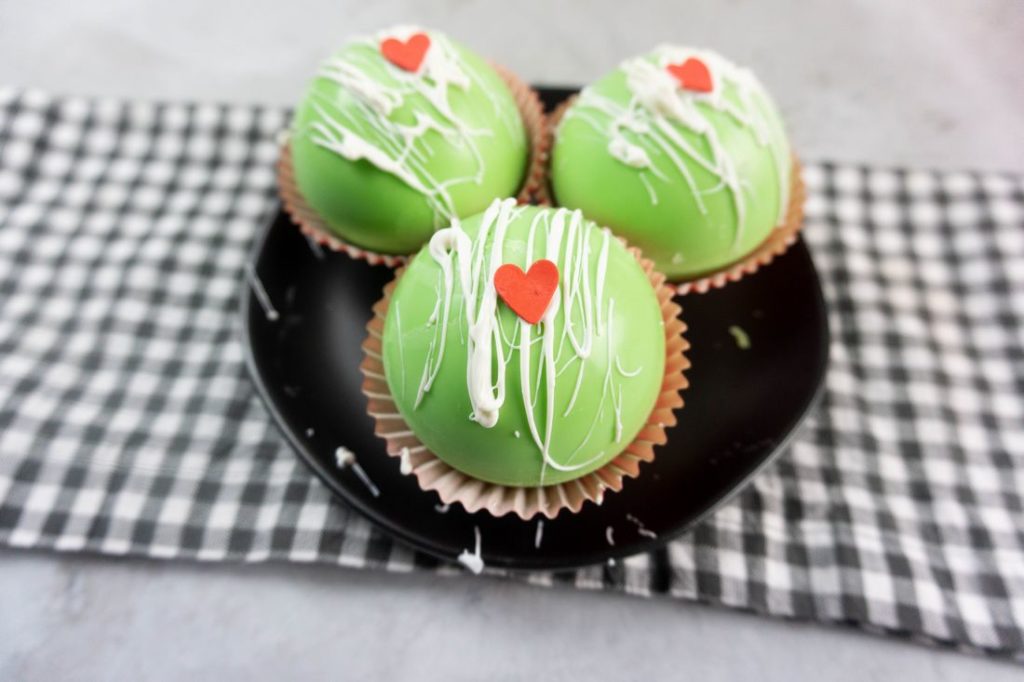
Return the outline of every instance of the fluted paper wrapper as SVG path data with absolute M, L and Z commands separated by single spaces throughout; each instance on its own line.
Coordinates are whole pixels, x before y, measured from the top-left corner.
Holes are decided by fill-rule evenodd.
M 436 492 L 444 504 L 460 504 L 469 512 L 485 511 L 495 516 L 514 514 L 525 520 L 540 515 L 553 519 L 563 509 L 576 514 L 587 502 L 601 504 L 606 493 L 621 491 L 625 479 L 638 477 L 641 463 L 653 461 L 656 447 L 666 442 L 666 428 L 677 424 L 674 411 L 684 407 L 681 391 L 689 385 L 683 372 L 691 366 L 684 352 L 690 347 L 683 334 L 686 328 L 680 317 L 681 309 L 673 300 L 674 288 L 665 284 L 663 275 L 655 271 L 653 263 L 641 257 L 638 249 L 630 248 L 650 280 L 660 304 L 664 325 L 666 360 L 661 391 L 646 423 L 631 443 L 613 460 L 591 473 L 566 483 L 539 487 L 519 487 L 494 484 L 468 476 L 445 463 L 424 446 L 401 417 L 386 382 L 382 358 L 382 332 L 392 293 L 405 268 L 398 271 L 373 309 L 374 315 L 367 325 L 368 334 L 363 344 L 364 357 L 361 366 L 364 376 L 363 391 L 368 399 L 368 412 L 376 419 L 375 433 L 385 440 L 388 454 L 401 460 L 402 472 L 415 476 L 421 489 Z
M 290 143 L 286 136 L 282 144 L 276 168 L 278 191 L 283 204 L 293 223 L 308 237 L 317 243 L 332 250 L 343 252 L 354 258 L 365 260 L 373 265 L 381 264 L 391 267 L 397 267 L 408 260 L 409 255 L 380 253 L 348 243 L 333 232 L 325 221 L 306 201 L 299 190 L 295 177 Z M 517 200 L 521 203 L 542 202 L 547 197 L 546 164 L 550 143 L 550 130 L 537 93 L 515 75 L 503 67 L 491 64 L 511 91 L 528 135 L 530 147 L 529 164 Z
M 551 144 L 551 129 L 547 122 L 547 118 L 537 92 L 509 70 L 497 64 L 491 65 L 504 81 L 512 93 L 526 129 L 530 145 L 530 158 L 523 185 L 517 197 L 519 203 L 538 203 L 547 198 L 547 180 L 546 176 L 547 162 Z
M 769 264 L 796 242 L 798 233 L 803 225 L 803 207 L 806 194 L 798 158 L 794 154 L 791 173 L 789 203 L 784 221 L 774 229 L 762 243 L 744 258 L 713 272 L 691 279 L 670 283 L 679 295 L 695 293 L 705 293 L 711 289 L 720 288 L 731 282 L 735 282 Z M 550 135 L 553 139 L 554 131 L 565 112 L 577 98 L 572 97 L 559 105 L 549 117 Z M 548 182 L 548 191 L 550 197 L 550 186 Z

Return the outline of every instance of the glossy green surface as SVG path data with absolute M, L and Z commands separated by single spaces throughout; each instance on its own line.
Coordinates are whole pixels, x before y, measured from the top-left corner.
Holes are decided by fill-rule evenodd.
M 506 360 L 506 398 L 496 425 L 488 429 L 469 419 L 472 409 L 467 390 L 466 317 L 460 313 L 464 295 L 457 283 L 453 292 L 452 313 L 441 369 L 435 383 L 418 407 L 413 407 L 427 358 L 440 326 L 427 322 L 438 300 L 440 267 L 425 248 L 411 262 L 394 291 L 385 324 L 383 358 L 388 384 L 405 421 L 426 446 L 448 464 L 475 478 L 506 485 L 531 487 L 541 483 L 542 454 L 530 435 L 520 380 L 520 356 L 517 350 Z M 569 360 L 576 357 L 567 340 L 556 366 L 568 368 L 557 377 L 554 403 L 556 415 L 550 453 L 554 461 L 565 464 L 592 461 L 588 467 L 565 473 L 546 467 L 544 485 L 574 479 L 602 466 L 623 450 L 645 423 L 659 394 L 664 372 L 665 344 L 661 312 L 655 293 L 635 258 L 611 237 L 603 301 L 606 310 L 609 297 L 615 301 L 611 333 L 596 338 L 589 358 Z M 550 208 L 525 207 L 509 228 L 502 262 L 526 266 L 526 244 L 531 221 L 539 211 L 555 212 Z M 590 246 L 590 274 L 594 278 L 604 233 L 591 224 L 587 227 Z M 506 338 L 513 338 L 519 318 L 499 299 L 499 317 Z M 580 366 L 586 366 L 578 397 L 569 415 L 563 416 L 572 396 Z M 541 360 L 541 343 L 534 343 L 529 361 L 535 383 Z M 636 377 L 626 377 L 612 365 L 609 372 L 608 340 L 625 373 L 641 368 Z M 554 338 L 561 340 L 565 322 L 564 308 L 554 317 Z M 542 389 L 535 410 L 539 426 L 543 427 L 546 399 Z M 469 235 L 477 235 L 481 221 L 478 215 L 463 222 Z M 621 430 L 617 440 L 614 403 L 621 397 Z M 578 329 L 582 324 L 582 314 L 577 308 L 572 317 Z M 534 258 L 543 258 L 540 245 L 534 244 Z M 532 327 L 534 337 L 541 333 L 543 323 Z M 559 261 L 562 287 L 566 279 L 563 264 Z
M 392 174 L 363 159 L 352 161 L 313 142 L 310 125 L 321 118 L 312 104 L 316 103 L 358 136 L 379 144 L 381 133 L 373 128 L 358 106 L 355 95 L 332 80 L 319 75 L 313 81 L 294 115 L 291 143 L 297 183 L 304 198 L 338 236 L 348 242 L 381 253 L 412 253 L 446 222 L 438 218 L 423 195 Z M 448 86 L 448 100 L 453 111 L 468 129 L 489 129 L 486 135 L 475 136 L 480 157 L 455 135 L 448 139 L 435 129 L 426 131 L 415 146 L 426 155 L 425 170 L 440 183 L 475 176 L 482 161 L 483 170 L 478 179 L 449 186 L 456 214 L 466 216 L 481 211 L 496 197 L 514 196 L 521 188 L 528 163 L 530 143 L 511 92 L 495 71 L 481 58 L 455 42 L 448 41 L 466 69 L 476 76 L 468 89 Z M 358 64 L 371 78 L 392 87 L 398 84 L 393 75 L 397 68 L 384 59 L 374 43 L 358 42 L 345 46 L 335 55 Z M 418 114 L 434 115 L 438 112 L 423 94 L 406 94 L 403 104 L 389 114 L 389 120 L 412 126 Z M 430 33 L 436 44 L 437 34 Z
M 769 124 L 769 145 L 761 145 L 751 130 L 740 125 L 734 118 L 703 103 L 697 105 L 708 118 L 719 137 L 723 150 L 735 160 L 746 199 L 747 223 L 737 240 L 737 213 L 729 191 L 721 189 L 719 178 L 684 156 L 687 167 L 702 194 L 707 213 L 702 213 L 693 193 L 682 174 L 667 154 L 651 153 L 651 161 L 668 182 L 646 172 L 658 202 L 653 204 L 648 188 L 640 181 L 640 170 L 622 163 L 608 153 L 609 138 L 582 117 L 567 115 L 560 125 L 552 152 L 551 183 L 557 204 L 583 210 L 593 221 L 608 226 L 644 252 L 672 280 L 682 280 L 712 272 L 745 257 L 765 239 L 777 223 L 782 200 L 774 151 L 789 159 L 789 149 L 781 119 L 767 95 L 757 90 L 752 98 L 757 110 Z M 618 69 L 588 87 L 624 106 L 632 99 L 624 72 Z M 709 148 L 705 138 L 673 121 L 672 126 L 692 146 L 708 156 Z M 589 109 L 587 117 L 605 127 L 611 120 L 607 114 Z M 725 97 L 735 102 L 736 86 L 727 82 Z M 625 132 L 630 142 L 641 143 L 641 134 Z

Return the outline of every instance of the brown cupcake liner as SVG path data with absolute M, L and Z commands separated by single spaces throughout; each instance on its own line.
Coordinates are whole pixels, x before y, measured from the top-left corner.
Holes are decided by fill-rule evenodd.
M 393 268 L 405 263 L 410 256 L 406 254 L 386 254 L 363 248 L 343 240 L 332 231 L 325 220 L 308 204 L 300 192 L 296 181 L 290 143 L 287 136 L 282 143 L 279 157 L 276 166 L 278 191 L 286 212 L 302 233 L 315 242 L 334 251 L 343 252 L 353 258 L 364 260 L 374 265 L 381 264 Z M 550 144 L 550 131 L 538 94 L 518 77 L 503 67 L 492 64 L 494 69 L 510 89 L 530 140 L 530 162 L 520 191 L 516 198 L 521 203 L 530 203 L 546 196 L 547 186 L 545 175 Z
M 382 332 L 392 293 L 404 270 L 400 268 L 391 282 L 385 286 L 382 297 L 373 307 L 374 315 L 367 325 L 368 334 L 363 344 L 364 358 L 360 366 L 364 376 L 363 391 L 368 399 L 368 413 L 375 418 L 375 434 L 385 440 L 388 454 L 401 460 L 401 472 L 414 475 L 422 489 L 436 492 L 443 504 L 459 503 L 469 512 L 485 511 L 495 516 L 515 514 L 525 521 L 539 515 L 554 519 L 563 508 L 575 514 L 588 502 L 600 505 L 606 493 L 620 491 L 626 478 L 637 478 L 641 462 L 651 462 L 655 456 L 654 448 L 667 442 L 666 428 L 677 424 L 674 411 L 684 407 L 681 391 L 689 386 L 684 373 L 691 365 L 684 353 L 690 346 L 683 335 L 687 327 L 680 318 L 681 307 L 673 301 L 674 290 L 654 268 L 653 262 L 642 257 L 638 249 L 629 248 L 647 275 L 655 291 L 662 311 L 666 349 L 665 371 L 660 393 L 647 421 L 635 438 L 618 456 L 600 468 L 575 480 L 553 485 L 533 487 L 504 486 L 479 480 L 454 469 L 430 451 L 418 439 L 400 415 L 385 378 L 382 356 Z
M 789 203 L 784 222 L 776 227 L 762 243 L 744 258 L 713 272 L 688 280 L 670 283 L 679 295 L 694 293 L 705 293 L 710 290 L 720 288 L 731 282 L 735 282 L 769 264 L 796 242 L 799 231 L 803 225 L 803 206 L 806 192 L 801 173 L 801 167 L 798 159 L 794 154 L 792 162 Z M 575 100 L 575 96 L 563 102 L 549 115 L 549 134 L 553 140 L 554 133 L 565 112 Z M 549 196 L 554 197 L 547 182 Z
M 541 202 L 547 198 L 547 185 L 546 174 L 548 157 L 551 145 L 550 129 L 544 109 L 537 92 L 505 67 L 492 63 L 492 67 L 505 82 L 512 93 L 526 129 L 530 144 L 530 159 L 523 186 L 516 198 L 521 204 Z

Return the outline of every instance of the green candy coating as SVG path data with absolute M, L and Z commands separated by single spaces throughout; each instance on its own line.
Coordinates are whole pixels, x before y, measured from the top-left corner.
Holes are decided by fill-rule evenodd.
M 387 60 L 381 53 L 376 38 L 352 41 L 333 55 L 313 80 L 295 113 L 290 144 L 297 186 L 304 199 L 340 238 L 354 245 L 382 253 L 399 254 L 415 252 L 437 228 L 450 223 L 450 218 L 439 214 L 423 191 L 365 158 L 351 159 L 318 143 L 317 124 L 340 128 L 386 152 L 391 161 L 400 156 L 401 138 L 379 124 L 376 116 L 404 126 L 414 126 L 418 120 L 432 119 L 452 128 L 439 108 L 424 93 L 406 88 L 409 74 Z M 420 133 L 413 144 L 419 179 L 444 185 L 450 197 L 450 211 L 460 217 L 482 211 L 494 198 L 515 195 L 523 184 L 529 157 L 529 140 L 513 95 L 496 71 L 475 53 L 435 32 L 427 32 L 431 39 L 431 50 L 445 50 L 469 80 L 468 88 L 449 82 L 444 96 L 461 129 L 472 131 L 470 144 L 464 135 L 445 134 L 433 127 Z M 400 103 L 387 114 L 375 110 L 371 99 L 358 89 L 348 88 L 330 76 L 330 66 L 341 63 L 357 68 L 370 81 L 400 94 Z M 425 68 L 415 77 L 434 82 Z M 409 155 L 399 162 L 409 168 Z
M 703 212 L 693 189 L 668 152 L 653 141 L 650 132 L 624 129 L 621 136 L 647 151 L 653 169 L 636 168 L 610 154 L 612 115 L 586 104 L 587 91 L 627 108 L 634 96 L 622 66 L 590 85 L 564 116 L 558 128 L 552 153 L 551 184 L 558 205 L 582 209 L 591 219 L 608 226 L 643 251 L 670 280 L 679 281 L 714 272 L 749 255 L 780 222 L 789 188 L 790 152 L 781 118 L 766 92 L 750 77 L 749 99 L 744 103 L 737 81 L 719 77 L 715 88 L 723 88 L 723 101 L 736 110 L 748 105 L 750 114 L 765 131 L 762 140 L 732 114 L 681 88 L 678 96 L 689 99 L 714 130 L 721 150 L 735 164 L 747 215 L 741 227 L 731 192 L 722 185 L 720 177 L 675 146 L 676 157 L 682 160 L 704 204 Z M 707 136 L 669 117 L 667 122 L 687 145 L 705 158 L 714 158 Z M 639 58 L 662 67 L 667 58 L 663 48 Z M 736 68 L 716 56 L 728 70 Z
M 554 416 L 549 449 L 550 459 L 561 466 L 587 464 L 568 472 L 544 464 L 542 453 L 529 428 L 521 378 L 520 319 L 501 299 L 497 299 L 496 312 L 506 350 L 505 397 L 494 425 L 488 428 L 471 419 L 473 408 L 467 385 L 468 333 L 463 286 L 455 275 L 446 340 L 441 344 L 445 286 L 442 267 L 426 245 L 411 261 L 392 293 L 383 331 L 383 362 L 388 386 L 402 418 L 427 448 L 452 467 L 479 480 L 510 486 L 548 485 L 573 480 L 601 467 L 622 451 L 645 424 L 660 393 L 665 363 L 664 325 L 660 305 L 646 273 L 619 241 L 587 220 L 581 220 L 583 240 L 577 239 L 573 254 L 584 254 L 576 263 L 588 262 L 589 270 L 565 262 L 569 236 L 564 233 L 560 242 L 558 308 L 550 327 L 553 348 L 560 347 L 553 395 Z M 545 257 L 546 224 L 551 225 L 560 209 L 520 205 L 508 226 L 500 263 L 513 263 L 527 271 L 529 263 Z M 562 295 L 571 282 L 589 279 L 593 314 L 599 304 L 607 312 L 611 302 L 611 317 L 591 318 L 594 332 L 588 357 L 580 357 L 565 333 L 566 318 Z M 529 345 L 530 389 L 541 443 L 543 439 L 547 405 L 546 374 L 537 376 L 544 359 L 543 340 Z M 484 263 L 476 280 L 476 303 L 483 297 L 496 230 L 491 228 L 483 245 Z M 428 362 L 441 345 L 444 353 L 436 378 L 417 407 L 416 400 Z M 582 294 L 570 307 L 573 327 L 583 345 L 587 326 Z M 462 228 L 477 247 L 485 216 L 478 215 L 463 221 Z M 597 301 L 599 263 L 604 245 L 608 247 L 603 289 Z M 532 339 L 543 338 L 549 322 L 528 325 Z M 531 259 L 527 257 L 529 233 L 536 220 L 538 225 Z M 577 392 L 576 384 L 581 366 L 584 374 Z M 458 273 L 459 256 L 454 255 L 453 270 Z M 491 362 L 492 372 L 499 365 L 496 354 Z M 565 413 L 576 392 L 575 404 Z M 562 217 L 573 215 L 561 209 Z

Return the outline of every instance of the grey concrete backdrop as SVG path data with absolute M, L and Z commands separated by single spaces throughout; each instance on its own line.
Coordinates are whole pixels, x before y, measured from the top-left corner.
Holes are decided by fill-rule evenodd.
M 171 2 L 140 2 L 136 0 L 53 0 L 34 2 L 0 1 L 0 81 L 66 92 L 167 99 L 179 98 L 293 104 L 319 60 L 348 36 L 403 21 L 440 28 L 536 83 L 581 83 L 599 76 L 625 57 L 665 40 L 709 46 L 756 70 L 783 108 L 798 150 L 810 157 L 891 164 L 1024 170 L 1024 6 L 1014 0 L 901 2 L 881 0 L 821 2 L 737 0 L 661 1 L 606 0 L 485 2 L 469 0 L 435 2 L 347 0 L 179 0 Z
M 929 167 L 1024 171 L 1024 2 L 903 2 L 871 0 L 837 3 L 739 1 L 643 2 L 446 1 L 442 2 L 252 1 L 0 0 L 0 83 L 85 95 L 292 104 L 321 56 L 349 35 L 401 21 L 439 27 L 536 83 L 580 83 L 599 76 L 623 57 L 667 40 L 710 46 L 755 69 L 780 102 L 798 150 L 808 158 Z M 341 679 L 509 680 L 640 679 L 748 680 L 1022 679 L 1018 667 L 833 627 L 788 623 L 688 604 L 559 590 L 545 591 L 484 579 L 358 573 L 329 567 L 200 565 L 0 551 L 0 680 Z

